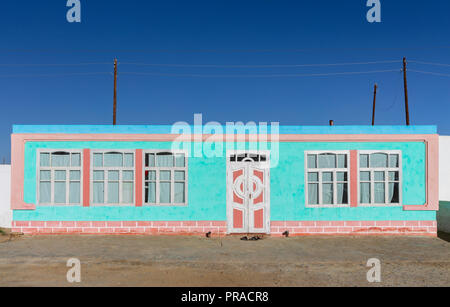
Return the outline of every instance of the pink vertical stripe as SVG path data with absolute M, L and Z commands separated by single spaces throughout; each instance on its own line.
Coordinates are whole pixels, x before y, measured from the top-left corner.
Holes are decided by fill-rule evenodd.
M 351 191 L 350 200 L 350 206 L 353 207 L 357 207 L 358 205 L 358 158 L 357 154 L 358 154 L 357 150 L 351 150 L 350 153 L 350 193 Z
M 83 207 L 89 207 L 90 205 L 90 149 L 83 149 Z
M 142 175 L 143 163 L 142 159 L 143 159 L 142 149 L 136 149 L 135 154 L 135 206 L 138 207 L 142 207 L 142 202 L 143 204 L 142 197 Z

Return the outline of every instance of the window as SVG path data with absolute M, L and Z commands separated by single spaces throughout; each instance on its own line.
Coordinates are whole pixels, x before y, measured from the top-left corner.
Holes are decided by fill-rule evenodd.
M 349 156 L 348 152 L 305 152 L 306 166 L 306 195 L 307 205 L 312 206 L 347 206 L 349 203 L 349 174 L 348 170 L 349 160 Z
M 401 177 L 401 152 L 397 151 L 375 152 L 361 151 L 359 155 L 359 162 L 360 166 L 359 171 L 360 190 L 359 193 L 359 203 L 363 205 L 399 205 L 401 202 L 401 191 L 400 187 Z
M 79 205 L 81 201 L 81 160 L 82 156 L 80 151 L 56 151 L 38 150 L 37 173 L 38 180 L 37 195 L 39 205 Z
M 92 204 L 101 204 L 116 205 L 120 204 L 125 205 L 132 205 L 134 202 L 134 152 L 120 151 L 122 152 L 110 151 L 93 151 L 92 156 L 92 172 L 91 176 Z
M 144 203 L 148 205 L 185 205 L 187 202 L 187 156 L 185 152 L 159 151 L 154 151 L 150 152 L 146 151 L 144 154 Z

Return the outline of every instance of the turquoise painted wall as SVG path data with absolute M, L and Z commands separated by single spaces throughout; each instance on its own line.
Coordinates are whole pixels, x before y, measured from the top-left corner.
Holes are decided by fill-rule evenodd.
M 425 203 L 425 144 L 420 142 L 384 143 L 364 143 L 284 142 L 279 144 L 279 164 L 271 169 L 271 220 L 436 220 L 436 213 L 423 211 L 405 211 L 400 207 L 314 208 L 305 208 L 304 181 L 304 150 L 402 150 L 403 173 L 403 204 L 408 205 L 421 205 Z M 85 208 L 77 206 L 51 207 L 39 207 L 35 210 L 14 210 L 14 220 L 94 220 L 98 221 L 117 220 L 226 220 L 226 158 L 189 157 L 188 207 L 91 207 Z M 26 203 L 36 203 L 36 148 L 71 149 L 89 148 L 94 149 L 171 149 L 171 142 L 28 142 L 25 147 L 25 184 L 24 197 Z M 188 148 L 191 143 L 184 143 Z

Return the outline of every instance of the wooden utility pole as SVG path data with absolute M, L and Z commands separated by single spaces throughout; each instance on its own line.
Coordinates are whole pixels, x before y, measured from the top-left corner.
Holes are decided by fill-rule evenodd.
M 404 57 L 403 60 L 403 68 L 404 86 L 405 104 L 406 121 L 406 125 L 410 125 L 409 113 L 408 98 L 407 80 L 406 57 Z
M 377 89 L 377 85 L 375 82 L 374 89 L 373 105 L 372 120 L 372 126 L 374 126 L 375 122 L 375 113 L 376 99 Z
M 113 125 L 116 125 L 116 119 L 117 101 L 117 59 L 114 59 L 114 86 L 113 105 Z

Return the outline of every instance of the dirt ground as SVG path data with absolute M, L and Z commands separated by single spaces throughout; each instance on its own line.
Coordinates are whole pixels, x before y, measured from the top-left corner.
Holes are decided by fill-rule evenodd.
M 450 244 L 447 235 L 440 238 L 416 237 L 314 237 L 268 238 L 257 241 L 242 241 L 237 237 L 212 238 L 171 236 L 52 236 L 16 237 L 0 236 L 0 286 L 450 286 Z M 67 282 L 66 274 L 69 269 L 66 265 L 68 258 L 77 257 L 81 262 L 81 283 L 73 284 Z M 381 283 L 367 283 L 366 274 L 369 269 L 366 265 L 368 258 L 378 258 L 381 262 Z

